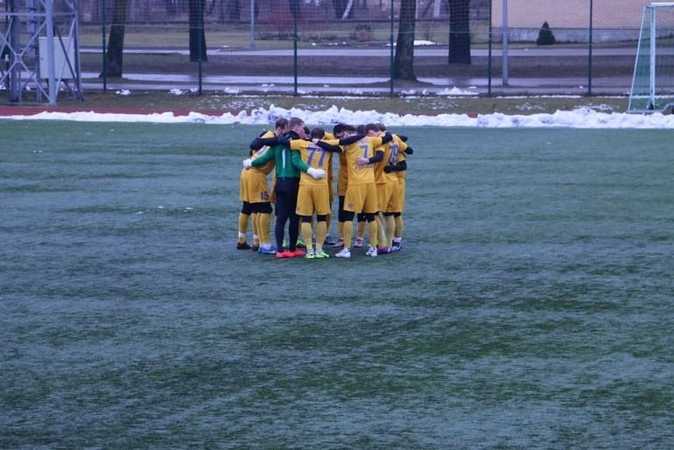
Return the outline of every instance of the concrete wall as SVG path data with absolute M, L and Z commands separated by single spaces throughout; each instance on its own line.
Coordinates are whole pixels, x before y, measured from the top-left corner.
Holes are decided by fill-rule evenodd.
M 546 20 L 552 29 L 571 28 L 589 28 L 590 0 L 493 0 L 492 5 L 492 22 L 494 27 L 501 27 L 503 22 L 503 3 L 507 1 L 508 23 L 509 28 L 532 28 L 539 29 Z M 593 28 L 616 28 L 639 29 L 644 6 L 652 2 L 648 0 L 592 0 L 593 12 Z
M 647 0 L 499 0 L 492 0 L 492 22 L 494 29 L 494 39 L 499 42 L 502 38 L 503 10 L 504 2 L 507 2 L 509 40 L 516 42 L 535 42 L 542 24 L 547 22 L 558 42 L 588 42 L 590 22 L 590 1 L 592 1 L 592 12 L 593 42 L 606 42 L 638 39 L 641 25 L 644 7 L 652 2 Z M 674 18 L 674 7 L 671 14 Z

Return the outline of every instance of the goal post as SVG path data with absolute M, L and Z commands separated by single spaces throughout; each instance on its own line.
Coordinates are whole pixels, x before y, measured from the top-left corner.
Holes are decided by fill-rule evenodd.
M 640 113 L 651 112 L 670 112 L 674 103 L 674 2 L 655 2 L 644 6 L 631 90 L 629 99 L 628 112 Z

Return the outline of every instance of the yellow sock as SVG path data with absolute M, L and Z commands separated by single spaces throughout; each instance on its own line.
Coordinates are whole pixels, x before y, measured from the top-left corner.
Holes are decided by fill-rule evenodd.
M 343 232 L 344 248 L 349 249 L 350 249 L 353 236 L 353 221 L 345 221 L 343 224 Z
M 327 233 L 327 221 L 321 221 L 316 223 L 316 250 L 318 251 L 323 249 L 323 244 L 325 240 Z
M 370 246 L 375 248 L 377 247 L 378 231 L 378 227 L 377 220 L 374 220 L 368 223 L 369 238 Z
M 302 221 L 300 224 L 301 232 L 305 245 L 306 245 L 307 253 L 313 251 L 312 236 L 312 229 L 311 222 L 306 222 Z
M 254 214 L 251 214 L 252 219 L 253 239 L 253 245 L 255 246 L 259 246 L 260 242 L 259 235 L 260 234 L 259 225 L 260 214 L 256 213 L 252 213 Z
M 326 237 L 328 233 L 329 235 L 329 232 L 331 224 L 331 213 L 328 213 L 326 216 Z
M 381 247 L 385 247 L 386 245 L 386 239 L 385 228 L 382 214 L 380 213 L 375 216 L 377 223 L 378 227 L 377 228 L 378 233 L 377 238 L 377 245 Z
M 362 238 L 364 237 L 365 223 L 365 221 L 360 221 L 358 222 L 357 231 L 357 237 Z
M 395 226 L 394 237 L 399 238 L 403 237 L 404 223 L 402 217 L 402 215 L 394 217 Z
M 390 216 L 385 216 L 386 228 L 385 232 L 386 238 L 386 247 L 391 247 L 393 242 L 394 233 L 395 225 L 395 221 L 394 216 L 388 215 Z
M 238 222 L 238 242 L 243 244 L 247 241 L 246 236 L 249 220 L 249 214 L 239 213 Z
M 258 223 L 258 233 L 260 242 L 266 246 L 271 245 L 270 230 L 270 225 L 271 219 L 270 214 L 266 213 L 258 213 L 257 216 L 259 216 Z

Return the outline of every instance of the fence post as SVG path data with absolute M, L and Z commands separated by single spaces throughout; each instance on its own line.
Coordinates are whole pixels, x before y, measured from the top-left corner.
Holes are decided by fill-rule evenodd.
M 290 11 L 293 18 L 293 65 L 294 91 L 293 95 L 298 97 L 298 22 L 300 11 L 299 0 L 290 0 Z
M 57 98 L 57 89 L 55 77 L 55 57 L 54 46 L 55 42 L 54 25 L 54 7 L 53 0 L 46 0 L 45 7 L 46 49 L 47 70 L 48 98 L 49 105 L 55 105 Z M 37 92 L 38 99 L 42 96 L 39 90 Z M 45 74 L 40 73 L 40 77 L 44 78 Z
M 250 17 L 250 48 L 254 50 L 256 46 L 255 41 L 255 0 L 250 0 L 250 10 L 251 8 Z
M 204 32 L 204 27 L 203 12 L 202 12 L 198 30 L 198 38 L 199 42 L 198 47 L 198 51 L 199 55 L 198 60 L 198 95 L 201 96 L 203 91 L 203 54 L 204 50 L 203 46 Z
M 493 10 L 492 0 L 489 0 L 489 13 L 488 36 L 488 55 L 487 78 L 488 86 L 487 95 L 491 97 L 492 89 L 492 61 L 493 27 L 493 16 L 492 18 Z
M 103 91 L 106 92 L 107 90 L 107 65 L 106 42 L 106 24 L 107 18 L 106 14 L 107 8 L 107 0 L 102 0 L 102 63 L 102 69 L 103 87 Z
M 587 95 L 590 96 L 592 95 L 592 81 L 593 45 L 593 0 L 590 0 L 589 21 L 589 37 L 588 60 L 588 88 Z
M 509 86 L 508 75 L 508 36 L 509 32 L 508 27 L 508 0 L 503 0 L 503 11 L 502 30 L 503 34 L 502 41 L 502 82 L 503 86 Z
M 389 96 L 393 98 L 394 92 L 394 2 L 395 1 L 391 0 L 390 9 L 390 89 Z

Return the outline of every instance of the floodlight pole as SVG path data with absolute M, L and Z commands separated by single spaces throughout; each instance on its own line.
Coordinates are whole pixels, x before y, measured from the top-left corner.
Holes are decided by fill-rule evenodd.
M 46 58 L 48 70 L 48 101 L 51 106 L 56 104 L 57 95 L 55 79 L 54 46 L 54 34 L 53 11 L 53 0 L 46 0 L 45 5 L 45 22 L 47 43 L 46 47 L 47 53 Z M 41 93 L 38 89 L 38 100 Z M 40 77 L 44 77 L 45 74 L 40 74 Z
M 20 102 L 22 98 L 21 85 L 21 69 L 17 62 L 18 56 L 15 52 L 11 52 L 10 58 L 9 79 L 9 102 Z M 12 48 L 20 48 L 21 36 L 21 22 L 18 16 L 13 14 L 9 21 L 9 28 L 8 32 L 9 38 Z M 9 3 L 10 12 L 15 13 L 19 13 L 19 9 L 14 2 Z
M 28 90 L 28 83 L 34 84 L 35 100 L 41 103 L 45 99 L 54 106 L 58 97 L 58 89 L 63 79 L 64 71 L 67 65 L 70 77 L 75 82 L 74 87 L 66 83 L 64 90 L 81 100 L 81 85 L 79 55 L 72 55 L 79 50 L 77 42 L 78 19 L 75 0 L 63 1 L 59 3 L 58 11 L 54 11 L 56 0 L 26 0 L 21 2 L 14 0 L 6 2 L 5 30 L 2 34 L 2 44 L 9 60 L 6 78 L 7 82 L 5 86 L 9 94 L 9 102 L 22 102 L 22 90 Z M 62 40 L 61 29 L 67 27 L 67 36 Z M 60 65 L 57 74 L 56 62 Z M 66 12 L 65 7 L 71 8 Z

